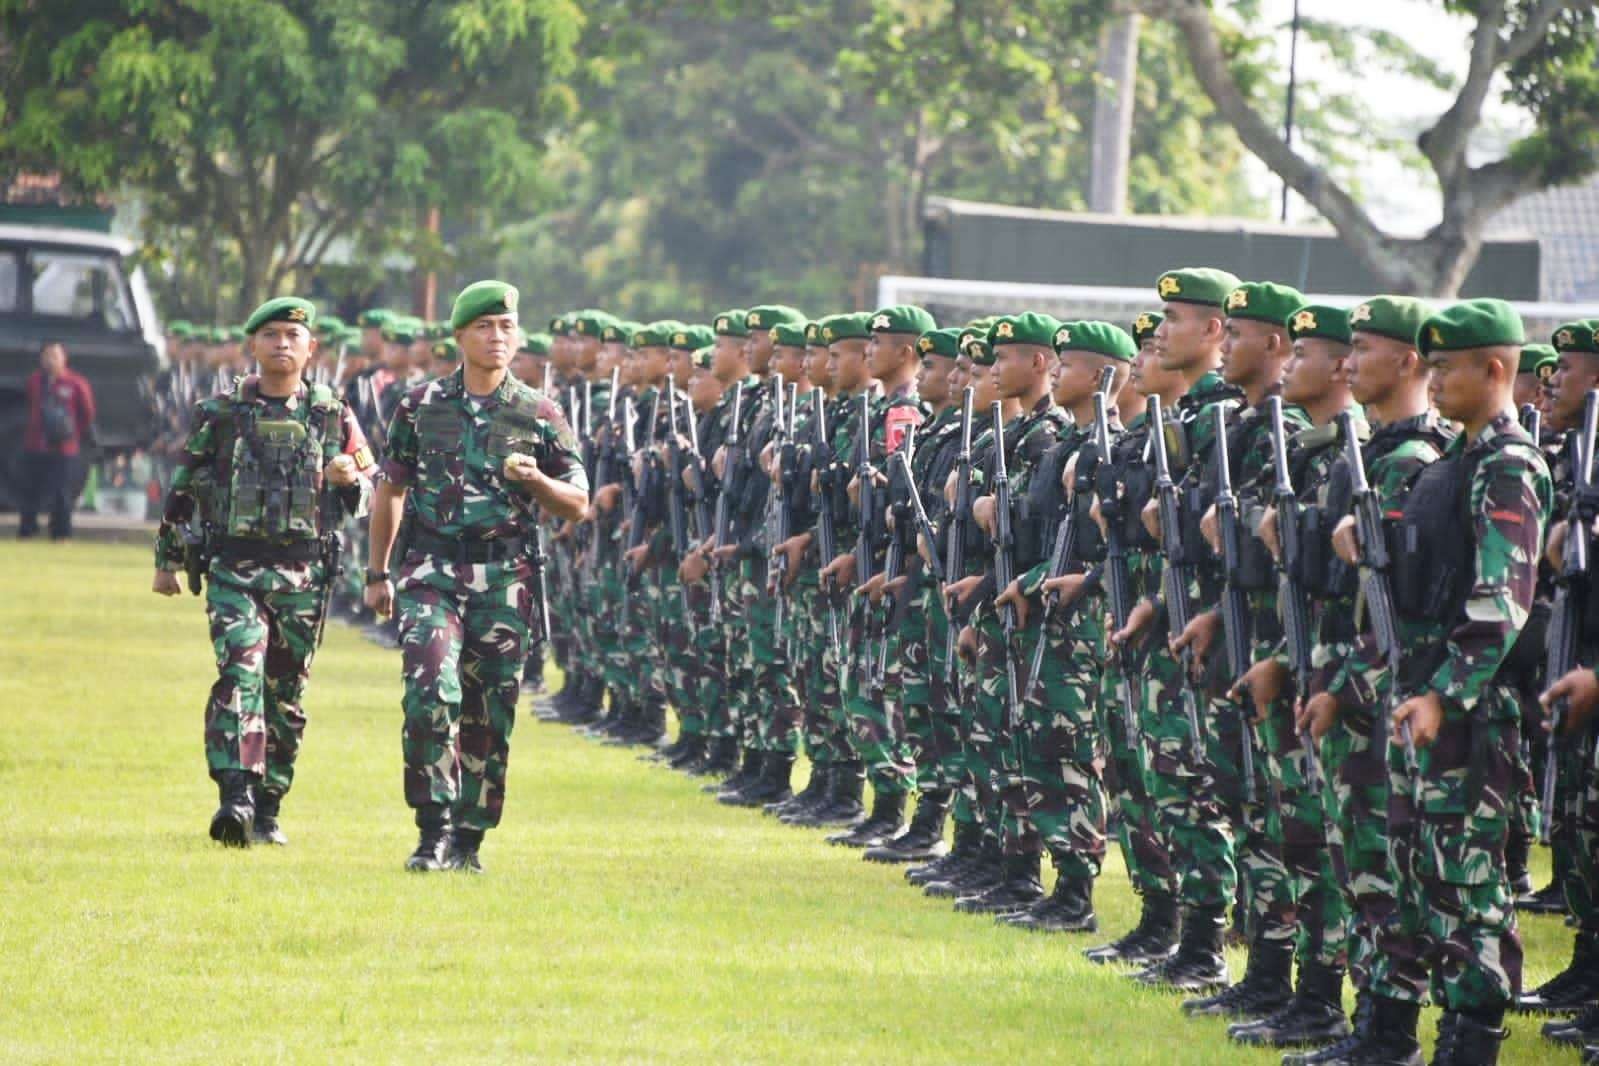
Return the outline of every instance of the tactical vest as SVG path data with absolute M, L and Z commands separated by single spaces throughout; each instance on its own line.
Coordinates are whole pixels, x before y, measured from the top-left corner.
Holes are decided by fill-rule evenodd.
M 225 536 L 284 542 L 316 540 L 324 531 L 320 503 L 324 467 L 341 452 L 342 444 L 337 431 L 342 406 L 329 389 L 317 383 L 307 387 L 307 417 L 303 422 L 287 412 L 283 417 L 263 418 L 250 382 L 242 381 L 236 386 L 226 417 L 218 427 L 217 460 L 226 467 L 218 472 L 218 482 L 230 486 L 219 520 Z
M 1140 514 L 1154 494 L 1155 473 L 1152 461 L 1146 458 L 1150 447 L 1149 429 L 1145 428 L 1128 431 L 1113 443 L 1110 460 L 1097 465 L 1094 475 L 1095 493 L 1100 502 L 1101 513 L 1107 525 L 1119 529 L 1122 543 L 1128 550 L 1143 553 L 1157 552 L 1160 546 L 1143 525 Z
M 1060 478 L 1070 449 L 1054 435 L 1041 428 L 1027 427 L 1032 431 L 1013 448 L 1010 471 L 1014 479 L 1018 470 L 1025 470 L 1027 479 L 1026 491 L 1013 499 L 1014 562 L 1018 574 L 1029 570 L 1047 557 L 1053 545 L 1054 532 L 1060 521 L 1065 498 Z M 1062 432 L 1076 432 L 1068 428 Z
M 463 393 L 432 389 L 417 408 L 416 421 L 419 467 L 423 478 L 443 480 L 450 478 L 450 464 L 464 453 L 470 414 L 463 408 Z M 490 413 L 485 449 L 491 471 L 499 474 L 507 457 L 514 453 L 531 455 L 536 459 L 545 458 L 544 421 L 538 413 L 538 396 L 528 389 L 513 388 L 509 397 Z M 509 499 L 518 504 L 523 502 L 516 494 L 507 492 Z M 460 398 L 462 403 L 449 402 Z

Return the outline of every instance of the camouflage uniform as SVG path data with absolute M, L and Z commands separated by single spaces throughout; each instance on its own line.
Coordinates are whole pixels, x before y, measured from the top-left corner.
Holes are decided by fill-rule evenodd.
M 1543 531 L 1552 510 L 1552 488 L 1545 460 L 1511 415 L 1503 412 L 1472 439 L 1453 440 L 1440 462 L 1458 460 L 1469 474 L 1466 504 L 1471 536 L 1467 599 L 1452 613 L 1426 627 L 1424 640 L 1406 646 L 1407 690 L 1437 693 L 1444 705 L 1443 727 L 1434 742 L 1417 750 L 1419 809 L 1409 788 L 1395 788 L 1389 799 L 1390 844 L 1413 839 L 1413 847 L 1393 849 L 1401 894 L 1397 921 L 1380 930 L 1372 983 L 1387 998 L 1419 1002 L 1427 996 L 1429 971 L 1433 996 L 1450 1011 L 1490 1010 L 1510 1002 L 1520 989 L 1521 947 L 1503 864 L 1520 711 L 1513 693 L 1496 676 L 1526 619 L 1532 601 Z M 1402 745 L 1390 745 L 1390 772 L 1405 778 Z
M 265 793 L 281 798 L 291 787 L 295 762 L 306 722 L 302 701 L 322 622 L 328 575 L 317 538 L 332 533 L 343 515 L 364 515 L 371 497 L 372 455 L 352 412 L 321 385 L 304 386 L 286 401 L 260 396 L 257 377 L 241 379 L 231 395 L 215 395 L 197 404 L 167 500 L 155 550 L 158 569 L 180 571 L 185 561 L 184 529 L 199 521 L 210 531 L 212 552 L 207 572 L 206 603 L 218 671 L 205 712 L 205 752 L 211 776 L 241 770 L 261 778 Z M 308 461 L 314 463 L 318 500 L 310 528 L 267 538 L 262 533 L 264 503 L 246 498 L 236 478 L 251 449 L 251 427 L 276 422 L 304 426 Z M 360 476 L 356 486 L 323 493 L 321 471 L 333 457 L 351 455 Z M 336 508 L 321 497 L 336 496 Z
M 396 584 L 403 652 L 405 797 L 412 808 L 438 803 L 452 812 L 454 825 L 479 830 L 496 827 L 502 814 L 509 742 L 535 607 L 531 563 L 521 549 L 483 562 L 465 561 L 446 546 L 462 552 L 476 541 L 515 541 L 526 535 L 534 519 L 529 498 L 502 477 L 504 460 L 512 451 L 532 454 L 545 474 L 587 491 L 587 481 L 574 437 L 555 403 L 509 376 L 488 398 L 469 397 L 460 372 L 408 392 L 390 424 L 382 475 L 395 486 L 406 489 L 412 548 L 399 563 Z

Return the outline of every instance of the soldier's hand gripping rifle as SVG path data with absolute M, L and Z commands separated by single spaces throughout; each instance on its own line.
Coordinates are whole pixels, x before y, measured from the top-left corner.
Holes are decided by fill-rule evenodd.
M 874 611 L 869 601 L 865 606 L 870 620 L 868 649 L 870 666 L 869 691 L 874 698 L 880 697 L 886 688 L 886 668 L 890 629 L 901 617 L 900 604 L 909 601 L 908 589 L 903 598 L 889 590 L 888 586 L 901 577 L 905 570 L 907 537 L 914 544 L 916 531 L 909 514 L 909 493 L 914 491 L 913 485 L 907 490 L 906 485 L 913 479 L 908 457 L 914 454 L 915 427 L 908 425 L 900 446 L 888 458 L 889 485 L 886 506 L 891 518 L 885 559 L 883 600 Z
M 1075 496 L 1067 505 L 1053 545 L 1047 580 L 1054 580 L 1064 575 L 1076 555 L 1077 517 L 1080 509 Z M 1043 596 L 1038 642 L 1034 649 L 1022 697 L 1024 701 L 1032 700 L 1037 690 L 1050 627 L 1059 608 L 1059 593 L 1051 591 Z M 1095 412 L 1095 448 L 1100 449 L 1101 427 L 1105 428 L 1104 440 L 1108 442 L 1108 393 L 1114 382 L 1115 366 L 1109 364 L 1103 368 L 1093 400 Z M 1099 456 L 1100 461 L 1108 460 L 1108 443 Z
M 1386 747 L 1390 742 L 1392 709 L 1399 696 L 1403 648 L 1392 590 L 1392 560 L 1386 537 L 1380 500 L 1368 482 L 1359 441 L 1351 413 L 1345 412 L 1338 415 L 1351 477 L 1352 503 L 1358 529 L 1360 589 L 1379 652 L 1385 659 L 1389 670 L 1391 694 L 1382 709 L 1382 732 Z M 1415 793 L 1419 798 L 1419 773 L 1410 723 L 1406 721 L 1401 728 L 1405 760 Z
M 790 505 L 792 501 L 793 447 L 791 436 L 792 422 L 793 392 L 785 388 L 780 378 L 776 378 L 773 389 L 774 405 L 773 439 L 778 471 L 774 486 L 775 505 L 772 516 L 776 526 L 771 543 L 782 544 L 791 534 Z M 773 614 L 773 645 L 786 656 L 787 588 L 788 559 L 786 553 L 780 553 L 772 564 Z
M 855 471 L 858 488 L 858 532 L 855 550 L 856 585 L 861 586 L 871 581 L 875 573 L 875 554 L 880 510 L 874 470 L 871 465 L 871 443 L 870 394 L 864 392 L 860 399 L 860 423 L 856 449 Z M 874 617 L 868 598 L 862 595 L 858 608 L 861 621 L 859 631 L 863 638 L 859 664 L 863 690 L 869 686 L 872 660 L 869 650 L 872 637 L 870 630 Z
M 1295 711 L 1308 697 L 1312 665 L 1311 598 L 1301 579 L 1305 568 L 1302 534 L 1302 508 L 1294 489 L 1288 459 L 1286 430 L 1280 396 L 1272 396 L 1267 401 L 1273 450 L 1274 484 L 1273 502 L 1281 550 L 1278 603 L 1285 634 L 1289 667 L 1293 675 Z M 1329 797 L 1325 794 L 1328 782 L 1321 763 L 1314 737 L 1308 728 L 1298 734 L 1306 758 L 1307 788 L 1316 800 L 1338 885 L 1348 886 L 1349 880 L 1342 849 L 1331 847 L 1335 834 Z
M 674 561 L 681 564 L 689 548 L 687 514 L 683 476 L 684 465 L 678 430 L 679 399 L 674 375 L 668 375 L 667 389 L 668 399 L 667 463 L 664 474 L 668 485 L 668 518 Z M 679 582 L 680 603 L 685 621 L 690 619 L 688 588 Z
M 958 582 L 962 577 L 965 567 L 965 546 L 971 503 L 972 444 L 974 390 L 969 385 L 963 392 L 959 449 L 954 470 L 955 495 L 946 526 L 946 547 L 942 581 L 946 583 Z M 959 676 L 956 661 L 956 643 L 959 627 L 956 622 L 957 601 L 952 594 L 946 601 L 947 627 L 945 657 L 945 682 L 951 692 L 957 691 Z
M 1161 578 L 1169 634 L 1174 636 L 1183 632 L 1191 619 L 1187 591 L 1194 575 L 1190 552 L 1184 540 L 1180 493 L 1171 475 L 1165 435 L 1166 425 L 1163 408 L 1158 394 L 1148 397 L 1148 418 L 1156 465 L 1155 488 L 1164 561 Z M 1198 698 L 1194 691 L 1192 649 L 1185 648 L 1179 656 L 1182 677 L 1181 700 L 1190 738 L 1191 752 L 1197 759 L 1203 752 L 1203 739 L 1198 718 Z
M 812 437 L 813 465 L 818 483 L 818 555 L 824 568 L 836 555 L 836 538 L 833 505 L 834 496 L 833 483 L 838 476 L 837 457 L 827 436 L 824 393 L 819 387 L 812 390 Z M 828 576 L 822 580 L 820 594 L 827 610 L 829 645 L 836 663 L 843 664 L 843 651 L 837 607 L 837 591 L 834 578 Z
M 725 444 L 723 474 L 717 500 L 709 579 L 714 589 L 720 578 L 720 560 L 717 551 L 728 543 L 731 499 L 732 495 L 730 491 L 736 455 L 741 455 L 741 424 L 744 384 L 741 379 L 735 386 L 731 425 Z M 719 594 L 714 594 L 711 605 L 711 621 L 718 626 L 722 620 L 722 606 Z
M 1581 429 L 1572 435 L 1573 489 L 1566 519 L 1566 529 L 1547 637 L 1545 685 L 1551 685 L 1577 666 L 1577 658 L 1584 634 L 1582 622 L 1586 598 L 1590 593 L 1588 570 L 1590 543 L 1589 527 L 1592 516 L 1592 469 L 1596 430 L 1599 425 L 1599 391 L 1590 391 L 1585 399 Z M 1539 790 L 1543 814 L 1539 840 L 1548 845 L 1555 800 L 1558 754 L 1567 707 L 1563 699 L 1551 705 L 1551 727 Z
M 993 490 L 995 525 L 995 588 L 1001 590 L 1007 589 L 1015 579 L 1014 554 L 1014 532 L 1012 528 L 1012 503 L 1005 451 L 1002 405 L 996 400 L 991 409 L 994 444 L 994 479 Z M 1013 740 L 1018 742 L 1023 725 L 1015 659 L 1015 641 L 1017 625 L 1016 606 L 1007 602 L 1000 612 L 1006 682 L 1006 696 L 1009 726 Z
M 1248 595 L 1239 580 L 1243 559 L 1243 538 L 1248 535 L 1241 527 L 1238 499 L 1232 486 L 1225 407 L 1215 407 L 1215 436 L 1218 467 L 1218 493 L 1214 504 L 1222 548 L 1224 583 L 1221 606 L 1229 687 L 1240 681 L 1251 666 L 1251 631 Z M 1253 710 L 1248 699 L 1239 702 L 1243 788 L 1246 801 L 1253 802 L 1256 798 L 1254 766 L 1254 733 Z
M 694 483 L 696 487 L 694 496 L 695 542 L 700 542 L 713 533 L 715 526 L 714 514 L 715 508 L 710 499 L 710 489 L 700 448 L 697 420 L 690 401 L 685 399 L 685 422 L 691 450 L 686 463 L 695 471 Z M 711 616 L 717 619 L 721 617 L 720 589 L 714 578 L 707 582 L 709 590 Z

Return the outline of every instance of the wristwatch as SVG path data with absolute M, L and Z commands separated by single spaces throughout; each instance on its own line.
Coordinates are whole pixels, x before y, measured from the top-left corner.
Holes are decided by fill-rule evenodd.
M 390 578 L 390 573 L 386 570 L 378 571 L 367 569 L 365 573 L 365 580 L 367 585 L 388 581 Z

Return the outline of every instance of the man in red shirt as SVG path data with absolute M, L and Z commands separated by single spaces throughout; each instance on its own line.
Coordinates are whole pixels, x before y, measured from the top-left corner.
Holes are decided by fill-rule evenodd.
M 40 368 L 28 378 L 25 389 L 30 412 L 24 434 L 19 538 L 30 538 L 38 533 L 38 511 L 49 508 L 49 535 L 56 541 L 71 536 L 71 517 L 79 482 L 75 471 L 82 444 L 93 443 L 95 408 L 93 393 L 87 380 L 67 367 L 67 354 L 63 344 L 48 341 L 40 352 Z

